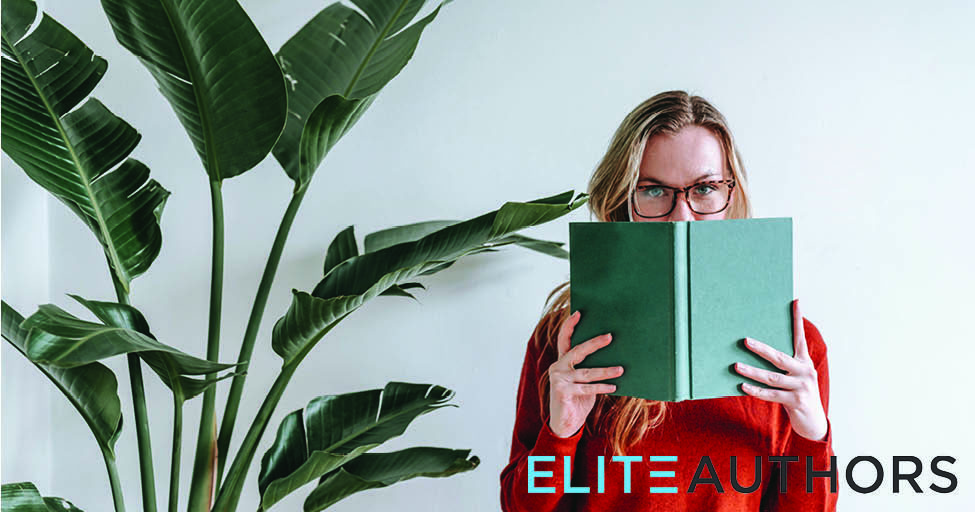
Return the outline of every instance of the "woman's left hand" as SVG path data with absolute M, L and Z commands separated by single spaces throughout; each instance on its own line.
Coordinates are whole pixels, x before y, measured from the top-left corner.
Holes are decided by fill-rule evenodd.
M 828 425 L 820 394 L 817 372 L 809 354 L 804 332 L 802 316 L 799 309 L 798 300 L 793 300 L 793 333 L 795 357 L 790 356 L 766 344 L 751 338 L 745 338 L 746 346 L 751 350 L 788 374 L 783 374 L 754 367 L 740 362 L 735 364 L 736 371 L 746 377 L 768 385 L 775 389 L 761 387 L 746 383 L 742 383 L 742 389 L 749 395 L 763 400 L 782 404 L 789 416 L 792 428 L 804 438 L 814 440 L 823 440 L 827 433 Z

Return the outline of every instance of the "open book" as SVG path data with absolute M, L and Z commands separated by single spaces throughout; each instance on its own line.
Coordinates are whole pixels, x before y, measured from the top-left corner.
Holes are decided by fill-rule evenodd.
M 652 222 L 571 222 L 569 227 L 571 311 L 581 310 L 582 316 L 573 333 L 572 346 L 609 331 L 614 341 L 587 357 L 577 368 L 624 366 L 623 376 L 599 381 L 618 385 L 613 394 L 667 401 L 741 395 L 740 382 L 764 386 L 733 371 L 735 361 L 782 373 L 777 368 L 745 347 L 742 339 L 747 336 L 768 344 L 786 354 L 794 355 L 790 302 L 793 298 L 792 218 L 763 218 L 702 221 Z

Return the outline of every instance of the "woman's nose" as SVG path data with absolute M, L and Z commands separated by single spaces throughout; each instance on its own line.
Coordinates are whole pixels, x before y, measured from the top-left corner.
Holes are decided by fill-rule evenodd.
M 696 220 L 695 215 L 683 197 L 678 197 L 676 205 L 668 218 L 671 221 L 689 221 Z

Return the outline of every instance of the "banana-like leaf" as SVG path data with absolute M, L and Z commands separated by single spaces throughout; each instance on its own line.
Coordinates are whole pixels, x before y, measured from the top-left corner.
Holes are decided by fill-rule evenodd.
M 499 239 L 489 244 L 489 247 L 497 247 L 509 244 L 513 244 L 551 256 L 563 259 L 568 259 L 568 252 L 562 247 L 565 243 L 537 239 L 518 234 L 514 234 L 509 236 Z
M 589 196 L 583 193 L 573 198 L 573 190 L 560 194 L 524 203 L 507 202 L 501 208 L 470 220 L 450 225 L 414 241 L 402 243 L 346 259 L 331 269 L 311 294 L 293 289 L 293 301 L 287 312 L 275 325 L 272 332 L 272 347 L 284 360 L 285 365 L 301 360 L 326 333 L 365 302 L 394 286 L 404 283 L 417 276 L 430 274 L 442 270 L 464 255 L 489 250 L 485 245 L 507 237 L 514 231 L 553 220 L 583 205 Z
M 299 158 L 297 173 L 288 175 L 295 181 L 295 190 L 308 186 L 315 171 L 327 154 L 338 142 L 358 121 L 375 99 L 376 94 L 361 98 L 347 99 L 340 95 L 336 94 L 327 97 L 309 114 L 303 126 L 298 147 Z
M 209 375 L 199 378 L 187 377 L 181 370 L 177 361 L 173 361 L 169 355 L 148 351 L 143 351 L 140 356 L 160 378 L 164 384 L 185 400 L 195 397 L 220 380 L 233 376 L 232 372 L 221 376 Z M 92 301 L 73 294 L 68 295 L 84 306 L 106 325 L 134 331 L 154 340 L 155 336 L 150 332 L 148 324 L 141 312 L 131 306 L 110 302 Z
M 433 220 L 391 227 L 371 233 L 365 236 L 364 241 L 365 252 L 375 252 L 384 248 L 402 243 L 418 240 L 423 237 L 440 230 L 446 227 L 461 222 L 456 220 Z
M 3 90 L 2 107 L 2 148 L 30 177 L 74 211 L 93 232 L 102 245 L 113 272 L 127 292 L 131 280 L 147 270 L 160 251 L 161 244 L 160 217 L 169 192 L 149 177 L 149 169 L 139 161 L 127 157 L 141 139 L 137 131 L 93 97 L 74 109 L 93 89 L 105 73 L 107 63 L 64 27 L 44 13 L 34 30 L 27 33 L 38 12 L 33 0 L 3 0 L 2 61 Z
M 287 101 L 284 78 L 270 50 L 250 18 L 235 0 L 101 0 L 118 42 L 139 58 L 156 80 L 161 92 L 170 103 L 192 142 L 211 180 L 218 181 L 238 175 L 253 167 L 267 155 L 283 128 L 287 111 Z
M 83 512 L 65 499 L 53 497 L 41 497 L 39 492 L 32 482 L 21 482 L 19 483 L 3 484 L 0 488 L 0 511 L 5 512 Z
M 416 282 L 412 282 L 392 286 L 380 294 L 380 295 L 409 297 L 417 301 L 416 297 L 406 290 L 414 288 L 427 289 L 420 283 Z
M 336 236 L 331 243 L 327 251 L 324 266 L 324 273 L 327 274 L 331 268 L 345 260 L 358 255 L 358 247 L 354 233 L 354 227 L 350 225 Z M 412 288 L 417 288 L 426 289 L 421 283 L 405 283 L 401 285 L 393 285 L 379 295 L 398 296 L 403 296 L 416 299 L 413 295 L 405 290 Z M 367 235 L 366 242 L 368 244 L 369 238 Z
M 285 366 L 291 365 L 303 358 L 320 339 L 349 314 L 359 307 L 365 301 L 361 296 L 350 296 L 321 299 L 299 290 L 292 289 L 293 299 L 288 311 L 276 322 L 272 330 L 272 348 L 282 359 Z
M 185 398 L 190 398 L 218 380 L 215 376 L 201 380 L 184 377 L 188 375 L 210 375 L 234 366 L 230 364 L 217 363 L 191 356 L 156 340 L 149 331 L 147 322 L 141 312 L 127 304 L 87 300 L 75 295 L 70 295 L 96 315 L 104 323 L 96 323 L 80 319 L 52 304 L 40 305 L 39 310 L 22 322 L 21 327 L 30 331 L 26 345 L 26 354 L 34 362 L 66 368 L 72 368 L 85 365 L 101 359 L 121 354 L 136 353 L 159 375 L 163 383 L 175 391 L 177 386 L 181 387 Z
M 80 414 L 92 432 L 100 446 L 110 453 L 114 453 L 114 445 L 121 431 L 122 425 L 121 407 L 117 389 L 117 381 L 113 372 L 101 363 L 94 362 L 81 366 L 68 369 L 37 363 L 33 363 L 64 395 Z M 29 331 L 20 327 L 25 318 L 4 301 L 2 305 L 2 335 L 12 346 L 27 357 L 27 343 Z
M 318 512 L 355 493 L 371 489 L 386 487 L 402 481 L 417 477 L 447 477 L 476 468 L 481 460 L 476 456 L 469 457 L 470 450 L 459 450 L 431 447 L 414 447 L 390 453 L 365 453 L 325 476 L 304 502 L 304 512 Z
M 160 378 L 164 384 L 185 400 L 195 397 L 220 380 L 232 377 L 236 374 L 229 372 L 218 376 L 217 372 L 235 365 L 214 363 L 205 360 L 204 368 L 198 370 L 192 369 L 200 364 L 198 359 L 190 356 L 189 366 L 180 360 L 186 355 L 181 353 L 174 356 L 166 352 L 145 351 L 138 354 Z M 142 314 L 136 308 L 123 304 L 88 300 L 76 295 L 69 294 L 107 325 L 136 331 L 154 340 L 156 339 L 149 330 L 148 324 Z M 213 370 L 206 373 L 195 373 L 207 368 Z M 203 375 L 202 378 L 189 377 L 185 375 Z
M 328 273 L 330 269 L 345 260 L 358 255 L 358 247 L 354 233 L 354 226 L 351 225 L 346 228 L 337 234 L 327 249 L 324 265 L 324 274 Z
M 432 12 L 408 27 L 424 4 L 426 0 L 351 0 L 365 15 L 336 1 L 321 11 L 284 44 L 276 56 L 290 84 L 288 91 L 288 116 L 285 128 L 272 153 L 299 188 L 306 186 L 329 149 L 354 123 L 368 107 L 382 88 L 401 71 L 413 55 L 422 32 L 449 0 L 444 1 Z
M 424 267 L 431 262 L 441 263 L 455 260 L 472 251 L 489 247 L 493 243 L 498 243 L 516 231 L 553 220 L 566 214 L 585 203 L 587 195 L 581 194 L 573 200 L 573 190 L 561 194 L 524 203 L 516 202 L 507 202 L 499 209 L 469 220 L 449 225 L 419 239 L 394 245 L 348 259 L 337 265 L 321 280 L 314 290 L 313 295 L 322 298 L 363 294 L 378 282 L 382 282 L 388 275 L 419 266 Z
M 433 220 L 389 228 L 371 233 L 364 238 L 365 252 L 374 252 L 387 247 L 410 241 L 414 241 L 461 221 L 449 220 Z M 567 259 L 569 254 L 562 247 L 565 243 L 541 240 L 518 234 L 514 234 L 488 244 L 491 248 L 512 243 L 555 257 Z
M 363 453 L 404 432 L 410 423 L 419 416 L 445 406 L 453 396 L 453 391 L 436 385 L 390 382 L 384 388 L 315 398 L 305 408 L 290 413 L 281 423 L 274 443 L 262 459 L 259 487 L 262 497 L 261 507 L 266 510 L 290 493 L 332 471 Z

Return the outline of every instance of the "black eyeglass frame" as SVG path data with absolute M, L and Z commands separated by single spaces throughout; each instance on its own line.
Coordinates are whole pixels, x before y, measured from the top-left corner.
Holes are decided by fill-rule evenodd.
M 661 215 L 653 216 L 647 216 L 640 213 L 637 207 L 636 193 L 641 189 L 635 188 L 631 197 L 633 204 L 634 211 L 639 217 L 646 218 L 655 218 L 664 217 L 670 214 L 676 206 L 678 194 L 683 193 L 683 199 L 694 213 L 705 215 L 720 213 L 726 209 L 730 203 L 731 197 L 737 181 L 732 177 L 732 179 L 701 181 L 685 187 L 673 187 L 660 184 L 654 184 L 649 186 L 668 189 L 672 191 L 672 203 L 667 212 Z M 728 193 L 725 204 L 721 209 L 713 212 L 700 212 L 694 209 L 693 205 L 689 201 L 687 192 L 695 187 L 713 183 L 729 183 Z

